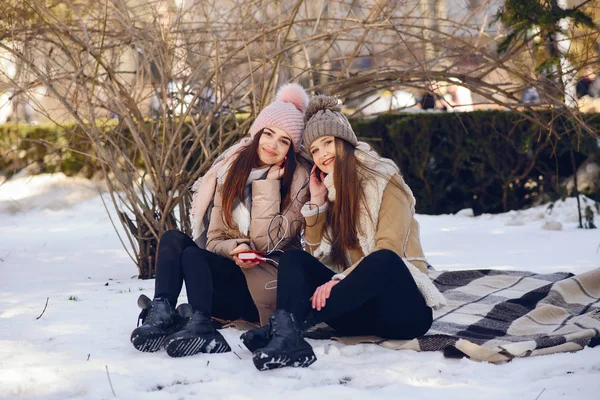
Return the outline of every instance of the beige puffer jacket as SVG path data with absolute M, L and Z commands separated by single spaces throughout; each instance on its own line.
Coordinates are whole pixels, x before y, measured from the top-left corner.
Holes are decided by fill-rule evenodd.
M 420 241 L 420 230 L 410 206 L 410 199 L 405 192 L 400 189 L 398 185 L 388 184 L 384 191 L 378 216 L 376 233 L 374 238 L 375 246 L 373 250 L 388 249 L 393 251 L 403 258 L 418 258 L 411 262 L 424 273 L 428 274 L 427 265 Z M 325 211 L 319 210 L 306 216 L 305 238 L 307 243 L 306 250 L 317 257 L 316 250 L 321 243 L 325 226 Z M 348 254 L 352 265 L 344 271 L 345 276 L 350 274 L 365 255 L 361 249 L 351 249 Z M 398 174 L 395 178 L 400 182 L 401 178 Z
M 392 250 L 402 258 L 409 270 L 428 306 L 437 309 L 442 307 L 446 304 L 446 300 L 429 278 L 426 259 L 424 255 L 420 240 L 420 231 L 419 226 L 414 216 L 414 199 L 409 189 L 405 191 L 405 183 L 400 174 L 396 174 L 390 179 L 396 179 L 396 185 L 389 182 L 385 185 L 380 201 L 372 190 L 366 190 L 367 203 L 378 208 L 375 224 L 371 227 L 361 223 L 361 228 L 365 234 L 358 233 L 361 249 L 352 249 L 346 253 L 352 266 L 342 271 L 336 265 L 328 266 L 336 272 L 343 272 L 333 277 L 340 278 L 350 275 L 364 257 L 375 251 L 385 249 Z M 322 246 L 327 244 L 323 238 L 323 234 L 326 227 L 326 209 L 327 205 L 312 209 L 308 203 L 303 210 L 306 220 L 305 239 L 307 246 L 306 250 L 326 264 L 328 253 L 323 253 Z M 369 252 L 361 246 L 365 243 L 372 248 Z M 360 218 L 362 222 L 368 218 Z
M 230 252 L 239 245 L 243 243 L 247 244 L 250 248 L 263 251 L 272 250 L 279 240 L 283 238 L 276 248 L 284 251 L 294 249 L 301 249 L 300 232 L 304 221 L 300 210 L 308 198 L 308 169 L 303 163 L 298 163 L 294 175 L 291 191 L 291 201 L 283 211 L 281 207 L 281 197 L 280 190 L 281 184 L 279 180 L 256 180 L 252 182 L 252 206 L 250 212 L 249 230 L 247 235 L 241 233 L 239 229 L 227 227 L 222 216 L 222 185 L 218 185 L 214 198 L 214 203 L 208 228 L 206 250 L 228 258 L 233 259 Z M 276 293 L 277 267 L 270 263 L 264 263 L 250 269 L 242 269 L 245 275 L 250 293 L 259 312 L 261 325 L 266 324 L 276 305 Z M 268 257 L 278 261 L 276 254 Z

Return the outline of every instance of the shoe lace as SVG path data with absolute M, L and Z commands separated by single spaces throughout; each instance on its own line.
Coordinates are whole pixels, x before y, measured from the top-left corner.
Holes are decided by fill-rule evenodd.
M 149 309 L 143 309 L 140 313 L 137 320 L 137 327 L 139 327 L 141 322 L 143 323 L 147 317 Z
M 272 315 L 269 319 L 271 330 L 272 337 L 273 336 L 277 336 L 278 332 L 278 322 L 276 318 Z M 302 335 L 302 329 L 298 327 L 295 319 L 294 315 L 290 313 L 289 315 L 292 323 L 292 329 L 298 333 L 298 334 Z
M 166 299 L 154 299 L 150 307 L 142 310 L 139 315 L 138 318 L 137 324 L 138 328 L 141 320 L 142 323 L 144 323 L 146 319 L 150 319 L 151 321 L 155 318 L 154 317 L 157 312 L 156 302 L 158 301 L 162 301 L 168 305 L 170 304 L 168 300 Z

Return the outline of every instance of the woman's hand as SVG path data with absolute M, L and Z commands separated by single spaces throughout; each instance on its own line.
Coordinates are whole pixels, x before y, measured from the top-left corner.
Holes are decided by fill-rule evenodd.
M 260 263 L 261 262 L 250 261 L 244 260 L 240 260 L 238 256 L 236 255 L 240 253 L 241 252 L 248 251 L 252 250 L 251 249 L 247 244 L 243 243 L 239 245 L 236 248 L 231 251 L 231 254 L 234 254 L 233 257 L 234 262 L 240 267 L 245 269 L 249 269 L 254 267 Z
M 310 299 L 312 302 L 312 308 L 320 311 L 324 306 L 325 308 L 326 300 L 330 297 L 331 289 L 341 281 L 337 280 L 332 280 L 318 287 L 315 291 L 313 295 Z
M 313 204 L 319 207 L 325 204 L 328 193 L 328 190 L 324 183 L 325 175 L 322 171 L 319 171 L 319 176 L 317 176 L 317 168 L 315 164 L 311 171 L 309 183 L 310 199 L 310 204 Z
M 285 162 L 286 158 L 283 159 L 277 163 L 271 166 L 267 174 L 266 180 L 267 179 L 269 179 L 280 180 L 283 176 L 285 172 L 285 168 L 283 166 L 284 161 Z

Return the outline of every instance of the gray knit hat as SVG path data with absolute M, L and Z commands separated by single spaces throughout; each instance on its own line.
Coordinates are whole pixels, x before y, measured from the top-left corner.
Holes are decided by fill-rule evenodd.
M 345 115 L 341 111 L 341 107 L 338 103 L 337 99 L 330 96 L 320 95 L 315 97 L 310 101 L 305 113 L 306 124 L 303 139 L 303 144 L 306 150 L 309 150 L 312 143 L 317 139 L 324 136 L 333 136 L 345 140 L 355 146 L 358 144 L 358 139 Z

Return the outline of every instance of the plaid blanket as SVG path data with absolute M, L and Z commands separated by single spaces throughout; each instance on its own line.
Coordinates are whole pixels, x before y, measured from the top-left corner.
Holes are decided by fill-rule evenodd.
M 448 300 L 448 306 L 434 312 L 434 321 L 431 329 L 426 335 L 410 341 L 386 340 L 375 337 L 332 337 L 338 341 L 349 344 L 371 342 L 392 349 L 409 349 L 419 351 L 443 351 L 446 356 L 465 356 L 475 360 L 497 363 L 507 362 L 516 357 L 523 357 L 553 353 L 577 351 L 588 345 L 592 347 L 600 343 L 600 268 L 575 276 L 568 273 L 538 274 L 523 271 L 473 270 L 445 272 L 432 271 L 430 275 L 435 284 Z M 315 331 L 313 337 L 320 336 Z

